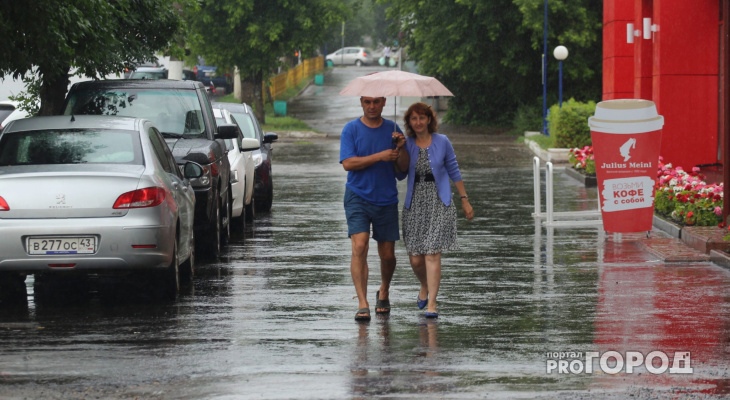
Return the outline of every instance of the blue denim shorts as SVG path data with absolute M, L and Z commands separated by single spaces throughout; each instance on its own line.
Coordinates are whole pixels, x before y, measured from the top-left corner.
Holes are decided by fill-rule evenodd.
M 379 242 L 394 242 L 400 239 L 399 224 L 398 203 L 386 206 L 376 206 L 366 201 L 349 189 L 346 189 L 344 200 L 344 206 L 348 228 L 348 237 L 354 234 L 364 232 L 369 232 L 372 225 L 372 238 Z

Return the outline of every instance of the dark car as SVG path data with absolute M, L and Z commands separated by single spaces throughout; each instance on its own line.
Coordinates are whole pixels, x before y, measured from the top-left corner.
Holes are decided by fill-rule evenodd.
M 272 209 L 273 197 L 272 154 L 271 144 L 278 140 L 278 134 L 271 132 L 264 133 L 250 106 L 245 103 L 233 103 L 215 102 L 214 107 L 228 110 L 233 115 L 245 137 L 256 138 L 261 142 L 260 151 L 254 151 L 253 157 L 255 162 L 254 185 L 254 195 L 255 211 L 268 212 Z
M 220 73 L 217 67 L 205 65 L 196 65 L 193 69 L 193 71 L 196 75 L 196 80 L 202 82 L 205 86 L 210 87 L 212 83 L 215 88 L 223 88 L 226 93 L 231 93 L 233 87 L 226 74 Z
M 200 250 L 213 256 L 219 256 L 222 246 L 230 238 L 230 210 L 229 181 L 230 167 L 223 139 L 237 138 L 239 127 L 233 124 L 217 126 L 205 87 L 199 82 L 171 80 L 99 80 L 75 83 L 69 90 L 64 107 L 64 115 L 105 115 L 128 116 L 149 119 L 159 128 L 179 165 L 184 165 L 186 161 L 194 161 L 204 167 L 204 174 L 201 178 L 191 180 L 196 196 L 195 219 L 195 233 L 200 240 L 196 240 Z

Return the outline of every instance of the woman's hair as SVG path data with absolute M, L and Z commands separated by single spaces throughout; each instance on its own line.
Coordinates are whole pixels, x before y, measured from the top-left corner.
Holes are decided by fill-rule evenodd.
M 410 125 L 409 121 L 411 116 L 415 113 L 420 115 L 424 115 L 430 118 L 430 121 L 427 127 L 429 133 L 433 133 L 437 131 L 438 127 L 438 123 L 437 118 L 435 113 L 430 106 L 422 102 L 418 102 L 411 105 L 408 109 L 404 117 L 404 124 L 406 131 L 407 136 L 415 137 L 415 133 Z

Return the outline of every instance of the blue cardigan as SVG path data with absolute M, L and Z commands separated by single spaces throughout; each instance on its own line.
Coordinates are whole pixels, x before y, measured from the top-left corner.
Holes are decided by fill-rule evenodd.
M 439 197 L 442 202 L 448 207 L 451 203 L 451 188 L 450 181 L 457 182 L 462 181 L 462 179 L 452 144 L 445 135 L 433 132 L 431 145 L 427 148 L 430 164 L 435 180 Z M 410 157 L 410 162 L 408 171 L 407 190 L 404 207 L 410 209 L 414 188 L 416 165 L 420 148 L 416 144 L 415 137 L 408 137 L 406 143 L 406 149 Z

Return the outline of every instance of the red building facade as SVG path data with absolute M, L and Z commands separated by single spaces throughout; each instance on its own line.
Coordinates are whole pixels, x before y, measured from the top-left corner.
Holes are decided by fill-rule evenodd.
M 727 166 L 725 162 L 728 133 L 728 83 L 726 77 L 728 73 L 728 13 L 730 0 L 604 0 L 603 33 L 603 100 L 626 98 L 653 100 L 664 119 L 661 149 L 660 153 L 665 161 L 688 170 L 695 166 Z

